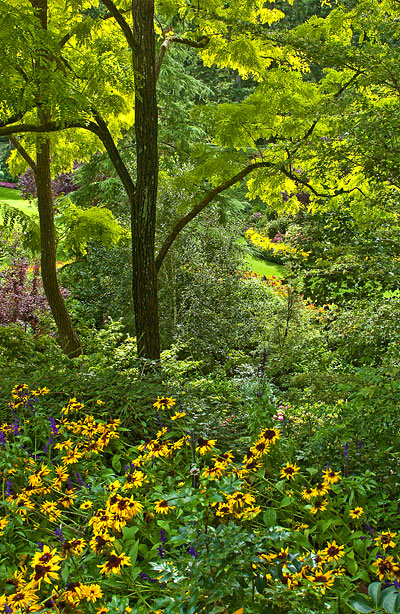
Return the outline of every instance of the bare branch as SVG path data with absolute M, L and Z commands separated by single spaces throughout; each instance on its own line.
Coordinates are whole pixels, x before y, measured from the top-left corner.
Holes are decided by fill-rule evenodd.
M 134 51 L 135 44 L 132 30 L 128 23 L 123 16 L 121 12 L 115 5 L 112 0 L 102 0 L 107 9 L 109 10 L 111 15 L 113 16 L 120 27 L 125 37 L 130 48 Z
M 96 121 L 96 124 L 90 128 L 92 132 L 94 132 L 102 142 L 119 177 L 124 187 L 131 204 L 132 204 L 135 194 L 135 185 L 128 170 L 123 161 L 106 123 L 99 113 L 95 110 L 93 110 L 93 114 Z
M 9 118 L 0 122 L 0 129 L 15 123 L 23 118 L 24 114 L 24 112 L 18 112 Z
M 262 168 L 271 167 L 273 163 L 267 162 L 256 162 L 249 165 L 228 180 L 212 189 L 200 202 L 193 207 L 189 213 L 181 218 L 175 225 L 162 246 L 156 259 L 156 266 L 157 272 L 159 271 L 168 251 L 182 229 L 195 217 L 220 193 L 232 186 L 254 170 Z
M 357 186 L 348 190 L 341 188 L 340 190 L 336 190 L 334 194 L 330 193 L 323 193 L 319 192 L 306 180 L 302 179 L 288 170 L 282 167 L 280 170 L 283 174 L 297 183 L 299 183 L 305 187 L 311 192 L 315 195 L 321 198 L 333 198 L 340 195 L 350 193 L 357 190 L 364 196 L 366 196 L 362 190 Z
M 25 149 L 19 142 L 16 138 L 10 135 L 9 140 L 18 152 L 31 168 L 31 169 L 35 171 L 36 167 L 36 163 L 34 161 Z
M 30 132 L 39 133 L 49 133 L 71 128 L 81 128 L 93 131 L 93 122 L 84 123 L 84 121 L 68 123 L 61 125 L 53 121 L 41 125 L 33 124 L 22 124 L 0 127 L 0 136 L 7 136 L 15 134 Z
M 162 63 L 168 47 L 170 43 L 174 42 L 179 44 L 183 44 L 195 48 L 205 48 L 208 44 L 210 40 L 208 36 L 202 36 L 198 41 L 194 41 L 190 39 L 185 38 L 176 36 L 172 36 L 165 38 L 160 48 L 158 56 L 156 62 L 155 70 L 156 76 L 156 80 L 158 80 Z

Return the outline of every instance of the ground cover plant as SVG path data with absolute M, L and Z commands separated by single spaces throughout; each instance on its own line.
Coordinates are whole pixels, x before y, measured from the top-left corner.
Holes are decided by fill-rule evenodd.
M 93 408 L 96 418 L 74 397 L 61 408 L 47 402 L 48 388 L 29 389 L 25 383 L 14 387 L 8 409 L 9 419 L 1 428 L 1 466 L 2 476 L 1 523 L 2 534 L 0 576 L 5 589 L 0 599 L 5 611 L 42 611 L 153 612 L 237 612 L 294 611 L 368 611 L 368 602 L 362 594 L 368 589 L 376 605 L 381 602 L 380 587 L 383 582 L 383 608 L 390 612 L 398 611 L 396 590 L 400 576 L 395 512 L 370 511 L 370 503 L 378 489 L 372 473 L 347 476 L 335 467 L 304 467 L 288 459 L 280 414 L 275 416 L 276 423 L 264 427 L 250 444 L 244 457 L 238 457 L 235 450 L 219 450 L 217 440 L 201 437 L 183 401 L 172 396 L 157 397 L 152 409 L 158 425 L 152 436 L 138 445 L 129 441 L 129 433 L 120 433 L 120 420 L 111 417 L 100 398 Z

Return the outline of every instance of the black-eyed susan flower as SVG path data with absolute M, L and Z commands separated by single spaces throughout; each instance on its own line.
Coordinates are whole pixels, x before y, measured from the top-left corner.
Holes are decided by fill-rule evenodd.
M 303 489 L 301 493 L 302 498 L 309 501 L 310 500 L 314 497 L 313 491 L 312 487 L 307 487 Z
M 74 397 L 68 401 L 67 405 L 63 407 L 61 411 L 64 416 L 71 412 L 77 412 L 84 408 L 84 404 L 78 402 L 76 398 Z
M 134 500 L 132 496 L 130 497 L 123 497 L 117 494 L 112 497 L 108 500 L 107 506 L 112 514 L 116 517 L 120 519 L 126 520 L 130 520 L 137 515 L 141 513 L 143 509 L 143 505 L 138 501 Z
M 397 533 L 393 533 L 390 531 L 382 531 L 380 535 L 379 536 L 375 538 L 376 545 L 380 546 L 385 550 L 390 547 L 392 548 L 396 546 L 396 544 L 393 540 L 394 537 L 396 537 Z
M 293 590 L 298 587 L 301 583 L 302 578 L 298 573 L 292 574 L 288 572 L 287 568 L 283 568 L 285 569 L 282 569 L 282 582 L 288 589 Z
M 98 533 L 102 533 L 113 527 L 114 515 L 108 510 L 103 509 L 99 509 L 89 520 L 89 525 L 92 525 L 94 532 Z
M 40 599 L 33 588 L 27 586 L 20 589 L 14 594 L 8 596 L 8 607 L 11 608 L 11 611 L 16 610 L 24 610 L 28 608 L 28 605 L 33 610 L 36 609 L 31 607 Z
M 169 450 L 168 451 L 168 446 L 164 443 L 157 440 L 152 440 L 154 441 L 149 442 L 147 446 L 148 455 L 150 458 L 153 457 L 158 458 L 160 457 L 164 457 L 168 456 Z
M 296 531 L 300 531 L 305 530 L 309 528 L 309 525 L 305 523 L 297 522 L 296 522 L 293 528 Z
M 86 599 L 87 602 L 94 602 L 103 597 L 103 594 L 101 588 L 98 584 L 85 585 L 81 584 L 77 590 L 79 597 Z
M 80 555 L 84 550 L 86 546 L 85 540 L 81 538 L 76 539 L 63 542 L 62 547 L 62 551 L 64 555 L 72 554 L 73 555 Z
M 157 397 L 157 401 L 152 405 L 157 409 L 158 409 L 162 410 L 171 408 L 175 406 L 176 404 L 176 400 L 172 398 L 168 397 Z
M 319 511 L 323 511 L 327 509 L 328 503 L 328 499 L 323 499 L 325 500 L 318 500 L 313 503 L 313 505 L 310 510 L 311 513 L 314 514 L 318 513 Z
M 334 574 L 334 570 L 324 571 L 318 567 L 316 570 L 313 570 L 313 574 L 307 576 L 307 579 L 313 583 L 313 584 L 321 589 L 321 593 L 324 594 L 327 589 L 331 589 L 334 583 L 335 578 Z
M 170 511 L 176 508 L 174 507 L 176 506 L 170 506 L 167 500 L 161 500 L 155 502 L 154 509 L 156 513 L 166 514 Z
M 73 506 L 76 495 L 73 490 L 67 490 L 63 496 L 58 499 L 58 504 L 65 509 L 68 509 Z
M 7 516 L 3 518 L 0 518 L 0 534 L 1 536 L 5 528 L 8 524 L 9 523 L 8 516 Z
M 228 502 L 231 502 L 233 506 L 239 507 L 243 507 L 246 505 L 252 505 L 255 501 L 254 496 L 249 493 L 244 493 L 240 491 L 236 490 L 232 495 L 225 495 Z
M 119 480 L 116 480 L 109 484 L 108 483 L 108 487 L 107 487 L 110 492 L 116 492 L 121 486 L 121 484 Z
M 364 510 L 362 507 L 358 506 L 353 509 L 350 510 L 349 513 L 350 518 L 354 519 L 358 519 L 364 514 Z
M 186 412 L 182 411 L 180 412 L 175 412 L 175 413 L 172 417 L 171 415 L 171 420 L 177 420 L 182 418 L 186 416 L 187 415 Z
M 232 513 L 233 509 L 233 505 L 229 502 L 221 502 L 217 504 L 215 514 L 216 512 L 216 516 L 223 517 Z
M 46 387 L 42 387 L 44 388 L 38 388 L 37 390 L 33 390 L 31 391 L 31 395 L 35 397 L 42 396 L 44 396 L 50 392 L 50 390 Z
M 93 505 L 92 501 L 88 500 L 84 500 L 79 507 L 79 509 L 86 510 L 92 509 Z
M 63 456 L 61 460 L 65 465 L 78 463 L 77 462 L 83 457 L 83 453 L 79 452 L 77 448 L 73 449 L 69 449 L 65 456 Z
M 114 549 L 108 558 L 107 562 L 102 565 L 98 565 L 101 574 L 108 576 L 112 573 L 120 575 L 121 573 L 121 566 L 131 566 L 131 559 L 123 551 L 119 556 Z
M 42 551 L 36 552 L 33 558 L 31 563 L 32 567 L 38 564 L 42 564 L 57 563 L 62 559 L 57 553 L 57 549 L 50 550 L 50 548 L 45 544 Z
M 274 444 L 280 437 L 280 429 L 270 428 L 267 428 L 263 429 L 260 435 L 260 439 L 264 439 L 268 444 Z
M 289 480 L 294 478 L 294 477 L 300 470 L 300 468 L 295 464 L 291 464 L 288 460 L 285 466 L 280 470 L 280 476 Z
M 257 515 L 261 513 L 261 507 L 259 506 L 248 506 L 250 507 L 243 508 L 240 513 L 236 513 L 235 517 L 241 520 L 250 520 L 254 519 Z
M 344 546 L 337 545 L 335 540 L 331 541 L 333 542 L 328 542 L 326 548 L 322 550 L 322 554 L 326 557 L 326 560 L 331 562 L 339 560 L 344 554 Z
M 52 484 L 60 489 L 63 482 L 68 480 L 69 476 L 68 472 L 67 472 L 63 466 L 59 465 L 55 465 L 54 470 L 56 474 L 56 478 L 53 479 Z
M 340 471 L 335 472 L 335 471 L 331 469 L 327 469 L 322 472 L 323 474 L 323 481 L 328 484 L 334 484 L 338 482 L 342 479 L 340 473 Z
M 195 449 L 202 455 L 203 455 L 212 450 L 216 443 L 216 440 L 207 440 L 201 437 L 198 437 L 197 441 L 198 445 Z
M 270 444 L 265 440 L 263 439 L 258 439 L 253 445 L 250 449 L 253 453 L 255 457 L 259 457 L 263 455 L 268 453 Z
M 146 478 L 146 474 L 141 471 L 137 470 L 126 476 L 126 481 L 122 489 L 124 490 L 128 490 L 133 488 L 137 488 L 148 482 L 148 479 Z
M 34 487 L 40 486 L 42 484 L 42 480 L 45 476 L 49 474 L 51 470 L 49 468 L 46 464 L 43 463 L 40 468 L 36 469 L 35 472 L 28 477 L 28 484 Z
M 75 606 L 80 602 L 81 598 L 79 594 L 79 590 L 82 582 L 67 582 L 66 588 L 64 592 L 63 592 L 61 596 L 61 601 L 67 602 L 70 606 Z
M 115 539 L 115 537 L 109 535 L 109 534 L 105 532 L 100 534 L 96 535 L 91 539 L 89 543 L 90 547 L 95 553 L 99 553 L 105 550 L 109 549 L 112 543 Z
M 50 584 L 54 579 L 58 579 L 59 576 L 58 571 L 60 570 L 60 566 L 52 561 L 47 562 L 49 563 L 39 563 L 32 565 L 33 569 L 33 572 L 30 577 L 31 578 L 32 586 L 37 586 L 40 588 L 42 580 L 45 582 Z
M 387 579 L 393 579 L 395 575 L 399 574 L 400 570 L 400 566 L 395 562 L 392 556 L 388 556 L 379 558 L 371 565 L 376 568 L 376 573 L 380 581 Z
M 40 508 L 40 511 L 47 516 L 48 516 L 50 521 L 52 522 L 57 520 L 61 515 L 61 511 L 57 506 L 57 504 L 53 501 L 45 501 Z
M 202 476 L 206 478 L 218 480 L 223 474 L 224 473 L 224 469 L 221 465 L 217 466 L 214 462 L 212 464 L 204 468 L 202 472 Z
M 312 486 L 312 495 L 313 497 L 322 496 L 326 494 L 330 489 L 330 485 L 327 483 L 322 483 L 320 482 Z

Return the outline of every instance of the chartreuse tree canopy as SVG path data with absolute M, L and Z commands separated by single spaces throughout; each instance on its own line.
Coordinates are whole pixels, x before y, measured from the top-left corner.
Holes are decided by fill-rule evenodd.
M 303 25 L 290 39 L 273 30 L 284 13 L 261 0 L 194 0 L 158 1 L 154 7 L 152 0 L 1 0 L 0 5 L 0 68 L 8 77 L 3 89 L 0 107 L 0 134 L 13 136 L 30 155 L 43 134 L 50 138 L 53 172 L 70 168 L 74 160 L 84 160 L 97 150 L 106 150 L 125 189 L 131 208 L 133 294 L 139 355 L 149 358 L 159 358 L 159 342 L 157 295 L 157 272 L 178 233 L 219 194 L 241 180 L 247 179 L 248 195 L 282 207 L 282 191 L 290 196 L 304 190 L 317 200 L 348 193 L 364 199 L 371 180 L 362 164 L 355 159 L 348 168 L 343 165 L 343 155 L 335 156 L 335 147 L 343 130 L 348 95 L 355 103 L 370 84 L 361 82 L 366 69 L 357 63 L 330 65 L 325 61 L 330 49 L 352 47 L 353 25 L 348 26 L 344 20 L 335 39 L 333 17 Z M 163 59 L 182 44 L 196 51 L 206 66 L 229 67 L 254 83 L 253 92 L 244 101 L 199 108 L 197 119 L 207 128 L 204 142 L 187 143 L 193 170 L 187 176 L 188 185 L 204 186 L 204 194 L 188 200 L 186 210 L 167 232 L 160 253 L 155 253 L 155 230 L 159 155 L 157 146 L 158 130 L 163 128 L 163 117 L 157 107 L 157 90 L 162 82 Z M 312 81 L 308 63 L 318 61 L 318 49 L 322 36 L 314 33 L 325 28 L 329 35 L 321 62 L 328 66 L 320 82 Z M 124 162 L 117 147 L 122 138 L 129 140 L 136 150 L 136 168 L 134 173 Z M 46 13 L 47 29 L 38 28 L 38 9 Z M 46 121 L 38 122 L 38 105 L 46 114 Z M 297 199 L 289 198 L 285 207 L 298 207 Z M 351 15 L 351 24 L 358 15 Z

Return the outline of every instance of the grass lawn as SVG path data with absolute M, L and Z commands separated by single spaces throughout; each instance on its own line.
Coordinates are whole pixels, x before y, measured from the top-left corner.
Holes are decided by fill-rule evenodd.
M 283 275 L 284 266 L 263 260 L 258 259 L 247 253 L 244 257 L 244 261 L 249 265 L 249 269 L 262 276 L 274 276 L 279 278 L 283 278 L 284 274 Z M 239 237 L 237 242 L 243 245 L 247 244 L 244 237 Z
M 253 270 L 256 273 L 263 276 L 274 276 L 279 278 L 283 278 L 283 273 L 284 267 L 280 265 L 261 260 L 255 258 L 250 255 L 246 255 L 244 259 L 249 265 L 249 269 Z
M 22 198 L 22 195 L 20 191 L 15 189 L 0 187 L 0 204 L 5 203 L 22 210 L 26 213 L 37 213 L 37 207 L 29 201 Z

